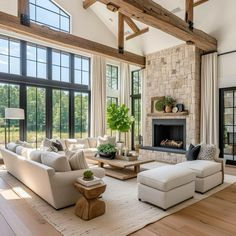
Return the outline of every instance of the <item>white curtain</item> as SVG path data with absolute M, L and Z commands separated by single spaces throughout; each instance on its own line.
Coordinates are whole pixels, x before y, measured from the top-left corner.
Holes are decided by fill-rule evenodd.
M 106 63 L 105 58 L 104 58 L 100 56 L 94 55 L 92 59 L 92 70 L 91 91 L 91 136 L 93 137 L 102 136 L 105 134 L 106 130 Z
M 128 64 L 126 63 L 121 63 L 121 67 L 120 69 L 121 73 L 120 86 L 120 102 L 121 106 L 123 104 L 130 109 L 130 115 L 131 113 L 131 101 L 130 96 L 131 92 L 131 88 L 130 84 L 131 84 L 130 68 Z M 125 135 L 126 147 L 130 149 L 131 149 L 131 132 L 127 132 Z
M 202 56 L 201 72 L 201 122 L 200 137 L 202 142 L 209 144 L 213 144 L 218 146 L 218 133 L 219 129 L 218 122 L 219 113 L 218 106 L 218 87 L 217 64 L 217 53 L 213 53 Z
M 145 95 L 146 90 L 145 85 L 146 87 L 146 83 L 145 76 L 146 78 L 146 73 L 145 69 L 144 69 L 140 71 L 141 88 L 141 134 L 143 138 L 143 145 L 145 145 L 146 137 L 145 138 L 146 132 L 146 93 Z

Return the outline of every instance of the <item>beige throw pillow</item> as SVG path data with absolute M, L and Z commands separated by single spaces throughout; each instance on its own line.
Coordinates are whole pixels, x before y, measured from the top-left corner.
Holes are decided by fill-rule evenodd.
M 197 160 L 215 160 L 217 158 L 218 148 L 214 145 L 205 144 L 201 144 L 201 148 L 199 154 L 197 158 Z
M 66 157 L 53 152 L 44 152 L 43 154 L 42 152 L 41 158 L 42 164 L 46 165 L 52 168 L 57 172 L 64 172 L 71 171 L 71 168 L 68 159 Z
M 97 138 L 90 137 L 89 139 L 88 137 L 89 147 L 92 148 L 96 148 L 97 146 Z
M 114 137 L 109 136 L 105 135 L 104 137 L 99 136 L 97 140 L 97 147 L 101 145 L 102 144 L 110 144 L 115 145 L 116 138 Z
M 88 169 L 89 168 L 85 158 L 84 155 L 83 151 L 81 150 L 79 151 L 74 152 L 72 151 L 67 151 L 66 154 L 65 154 L 70 164 L 71 169 L 74 170 Z
M 29 143 L 25 141 L 18 140 L 17 139 L 16 144 L 18 144 L 24 147 L 29 148 L 33 148 L 32 145 L 29 144 Z
M 8 143 L 6 147 L 8 150 L 13 152 L 16 153 L 16 149 L 19 145 L 20 147 L 20 145 L 13 142 L 9 142 L 11 143 Z

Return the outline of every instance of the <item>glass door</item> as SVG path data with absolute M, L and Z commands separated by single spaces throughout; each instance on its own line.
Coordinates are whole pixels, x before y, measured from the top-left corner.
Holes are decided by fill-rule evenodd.
M 228 88 L 226 89 L 221 89 L 220 92 L 221 101 L 220 106 L 220 121 L 221 125 L 220 134 L 220 138 L 221 156 L 225 159 L 227 164 L 231 164 L 236 165 L 236 88 Z

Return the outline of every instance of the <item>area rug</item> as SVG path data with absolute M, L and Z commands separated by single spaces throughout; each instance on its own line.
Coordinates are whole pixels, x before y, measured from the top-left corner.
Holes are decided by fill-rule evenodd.
M 197 202 L 225 188 L 236 181 L 236 176 L 226 175 L 224 184 L 210 191 L 203 195 L 201 194 L 195 194 L 194 198 L 168 210 L 166 212 L 154 206 L 138 201 L 137 196 L 137 186 L 136 179 L 125 181 L 121 181 L 105 176 L 104 181 L 107 185 L 107 189 L 103 196 L 103 199 L 106 203 L 106 214 L 90 221 L 84 221 L 74 215 L 74 207 L 71 207 L 57 211 L 55 210 L 38 196 L 16 179 L 4 170 L 0 170 L 0 177 L 4 179 L 21 198 L 23 198 L 51 224 L 60 232 L 64 235 L 78 235 L 101 236 L 116 236 L 121 235 L 121 236 L 129 234 L 149 224 L 159 220 L 179 210 Z

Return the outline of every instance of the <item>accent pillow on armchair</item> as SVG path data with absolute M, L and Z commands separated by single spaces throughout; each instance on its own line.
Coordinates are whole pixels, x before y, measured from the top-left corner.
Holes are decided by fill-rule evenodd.
M 197 158 L 199 160 L 217 160 L 219 156 L 219 150 L 215 145 L 205 144 L 201 144 L 201 148 L 199 154 Z

